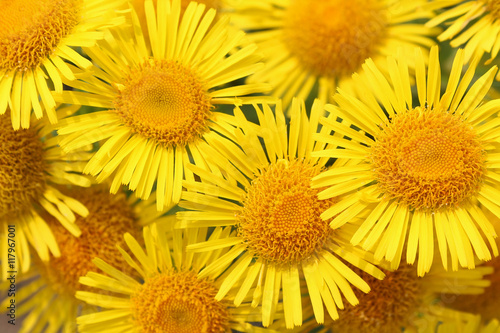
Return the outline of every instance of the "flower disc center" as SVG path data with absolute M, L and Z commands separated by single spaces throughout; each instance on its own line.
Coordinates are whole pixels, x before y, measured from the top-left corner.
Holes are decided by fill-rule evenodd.
M 13 130 L 9 111 L 7 114 L 0 117 L 0 218 L 8 216 L 17 212 L 21 212 L 32 207 L 33 203 L 42 195 L 46 187 L 46 164 L 44 158 L 44 147 L 35 128 L 15 130 Z
M 169 333 L 190 333 L 194 332 L 221 333 L 229 331 L 229 314 L 226 306 L 215 300 L 216 288 L 210 283 L 204 280 L 198 279 L 194 272 L 177 272 L 173 271 L 155 275 L 138 288 L 131 298 L 133 315 L 135 321 L 141 332 L 148 333 L 158 332 Z
M 62 38 L 68 34 L 78 22 L 79 18 L 80 0 L 0 0 L 0 71 L 4 69 L 11 70 L 16 69 L 25 70 L 38 66 L 54 49 Z
M 116 109 L 125 124 L 135 132 L 154 139 L 167 145 L 185 145 L 207 131 L 208 120 L 211 114 L 211 107 L 210 98 L 202 83 L 195 73 L 177 62 L 164 60 L 152 60 L 131 71 L 120 90 L 115 102 Z
M 380 186 L 385 192 L 403 201 L 415 209 L 436 209 L 448 205 L 455 206 L 478 191 L 483 174 L 485 158 L 481 144 L 474 130 L 459 117 L 447 112 L 416 108 L 405 113 L 396 115 L 390 123 L 384 126 L 372 148 L 371 160 Z
M 366 58 L 372 56 L 375 49 L 386 33 L 387 17 L 379 1 L 365 0 L 326 0 L 322 1 L 304 0 L 292 1 L 287 11 L 284 26 L 284 37 L 285 43 L 291 53 L 297 57 L 302 65 L 317 75 L 328 76 L 337 76 L 350 75 L 360 67 Z
M 433 179 L 449 176 L 456 170 L 459 162 L 460 150 L 452 140 L 441 133 L 431 133 L 417 138 L 411 139 L 402 147 L 402 157 L 401 162 L 403 168 L 407 169 L 409 173 L 422 178 Z
M 247 189 L 247 195 L 243 202 L 243 208 L 238 217 L 238 234 L 243 238 L 250 248 L 260 256 L 267 260 L 280 263 L 299 261 L 309 256 L 316 250 L 324 245 L 332 231 L 327 221 L 323 221 L 319 216 L 332 204 L 331 200 L 318 201 L 317 194 L 319 190 L 310 188 L 311 178 L 320 173 L 320 168 L 298 160 L 292 161 L 280 160 L 263 170 L 253 181 L 251 187 Z

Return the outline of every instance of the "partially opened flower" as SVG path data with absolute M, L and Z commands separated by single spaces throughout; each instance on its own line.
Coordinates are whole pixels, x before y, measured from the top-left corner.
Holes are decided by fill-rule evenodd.
M 359 305 L 353 306 L 348 305 L 345 309 L 339 312 L 340 317 L 337 321 L 328 320 L 322 325 L 314 325 L 314 319 L 307 320 L 302 327 L 294 331 L 294 333 L 307 333 L 313 331 L 319 333 L 381 333 L 408 332 L 417 333 L 452 332 L 475 333 L 481 317 L 470 313 L 457 311 L 446 307 L 443 303 L 438 301 L 442 292 L 453 292 L 457 295 L 482 293 L 489 282 L 483 278 L 485 274 L 491 273 L 491 267 L 479 267 L 475 270 L 461 269 L 457 272 L 446 272 L 440 267 L 433 268 L 423 279 L 417 276 L 416 267 L 404 264 L 396 271 L 385 271 L 386 277 L 382 280 L 376 280 L 362 272 L 358 272 L 368 283 L 372 289 L 369 294 L 365 294 L 355 291 L 360 301 Z M 304 312 L 305 317 L 312 312 L 310 305 Z
M 500 100 L 482 101 L 493 81 L 497 68 L 493 67 L 468 88 L 474 75 L 475 63 L 461 76 L 465 53 L 461 49 L 456 54 L 445 93 L 441 96 L 441 75 L 437 46 L 431 50 L 430 62 L 427 69 L 417 48 L 416 86 L 418 101 L 413 102 L 405 57 L 388 58 L 387 63 L 390 68 L 390 79 L 386 79 L 370 59 L 363 66 L 367 75 L 357 77 L 355 82 L 365 93 L 357 98 L 342 91 L 334 97 L 339 107 L 329 106 L 330 116 L 322 121 L 326 128 L 335 131 L 337 136 L 319 135 L 318 140 L 330 143 L 338 148 L 315 153 L 315 156 L 351 159 L 349 164 L 323 173 L 312 180 L 315 188 L 329 187 L 318 194 L 323 201 L 343 194 L 343 199 L 332 205 L 321 217 L 333 220 L 330 225 L 334 228 L 340 227 L 359 214 L 370 213 L 350 242 L 375 251 L 375 258 L 385 258 L 393 263 L 394 268 L 399 265 L 402 248 L 407 245 L 407 263 L 414 263 L 417 250 L 419 254 L 418 269 L 419 276 L 425 274 L 431 266 L 434 256 L 434 241 L 436 237 L 444 268 L 448 268 L 449 256 L 454 270 L 460 266 L 474 268 L 474 254 L 482 260 L 491 260 L 491 253 L 498 255 L 493 226 L 481 210 L 480 204 L 495 215 L 500 216 L 499 167 L 500 147 L 497 142 L 500 137 L 498 117 L 494 121 L 483 122 L 499 112 Z
M 113 177 L 112 192 L 116 191 L 124 183 L 141 198 L 148 199 L 156 179 L 157 204 L 159 209 L 179 201 L 184 173 L 184 166 L 192 156 L 197 165 L 204 168 L 206 151 L 198 149 L 205 135 L 214 131 L 225 133 L 224 114 L 214 110 L 216 105 L 251 102 L 253 97 L 237 97 L 264 91 L 268 85 L 260 84 L 225 86 L 225 84 L 253 73 L 262 65 L 255 54 L 255 45 L 246 46 L 228 55 L 242 44 L 244 33 L 230 28 L 227 19 L 221 19 L 212 26 L 216 12 L 212 9 L 203 14 L 205 6 L 193 3 L 187 8 L 184 16 L 180 18 L 180 1 L 159 0 L 156 13 L 150 1 L 145 1 L 145 5 L 152 52 L 148 51 L 137 16 L 132 10 L 132 26 L 125 26 L 114 30 L 115 38 L 101 42 L 97 48 L 84 49 L 96 63 L 93 75 L 67 84 L 83 91 L 67 91 L 58 96 L 59 100 L 68 103 L 88 105 L 106 109 L 61 121 L 59 134 L 64 136 L 60 143 L 67 152 L 84 145 L 100 141 L 104 143 L 85 167 L 84 172 L 96 176 L 98 181 Z
M 9 111 L 7 114 L 0 116 L 0 239 L 1 244 L 0 249 L 2 268 L 0 275 L 1 279 L 5 279 L 7 270 L 26 271 L 30 265 L 30 252 L 28 243 L 34 248 L 39 257 L 46 262 L 49 258 L 49 250 L 54 256 L 59 256 L 60 252 L 51 230 L 39 212 L 43 211 L 47 214 L 53 216 L 65 228 L 75 236 L 80 235 L 80 230 L 74 223 L 77 215 L 85 216 L 89 213 L 82 204 L 73 198 L 60 192 L 56 184 L 90 186 L 90 180 L 79 174 L 90 157 L 90 153 L 85 150 L 91 147 L 84 147 L 71 153 L 65 153 L 57 144 L 59 139 L 53 135 L 55 128 L 49 124 L 47 119 L 36 120 L 33 115 L 32 120 L 32 126 L 28 129 L 13 130 L 10 119 Z M 9 227 L 15 235 L 15 267 L 10 266 L 7 252 Z M 57 111 L 61 117 L 73 112 L 75 108 L 63 108 Z
M 0 114 L 4 114 L 9 106 L 13 129 L 29 128 L 32 108 L 37 119 L 41 118 L 45 112 L 52 124 L 57 122 L 56 104 L 49 90 L 52 86 L 56 91 L 61 92 L 63 88 L 62 79 L 72 80 L 76 77 L 72 63 L 84 68 L 90 68 L 91 62 L 74 50 L 73 47 L 91 46 L 104 37 L 102 29 L 124 23 L 124 18 L 116 16 L 113 12 L 123 4 L 124 0 L 7 0 L 0 3 Z
M 234 120 L 236 143 L 229 147 L 214 135 L 207 137 L 209 143 L 203 148 L 210 152 L 210 161 L 224 171 L 211 173 L 195 166 L 189 168 L 200 177 L 201 182 L 185 181 L 180 206 L 192 210 L 177 213 L 180 227 L 216 226 L 216 232 L 225 233 L 235 226 L 237 231 L 232 237 L 216 239 L 187 247 L 188 251 L 203 252 L 218 248 L 231 248 L 227 255 L 209 264 L 199 275 L 206 276 L 223 267 L 229 267 L 229 271 L 215 299 L 222 299 L 232 286 L 241 284 L 234 302 L 237 306 L 249 294 L 253 295 L 254 304 L 262 303 L 262 322 L 265 327 L 272 323 L 281 293 L 287 328 L 302 324 L 302 304 L 301 281 L 305 280 L 316 318 L 319 323 L 324 321 L 324 305 L 332 318 L 338 318 L 337 308 L 344 308 L 341 293 L 353 305 L 358 303 L 352 287 L 368 292 L 370 288 L 344 261 L 349 262 L 379 279 L 383 277 L 383 273 L 371 264 L 372 256 L 359 249 L 349 246 L 349 240 L 352 235 L 350 226 L 341 230 L 333 230 L 319 215 L 337 200 L 318 201 L 317 194 L 320 190 L 310 188 L 311 179 L 325 169 L 329 159 L 312 157 L 311 152 L 321 150 L 326 146 L 313 140 L 318 128 L 318 121 L 323 112 L 322 103 L 318 101 L 314 104 L 309 119 L 303 102 L 296 100 L 292 104 L 290 128 L 288 133 L 284 114 L 280 105 L 276 105 L 275 116 L 269 105 L 255 106 L 260 126 L 246 120 L 241 110 L 236 107 Z
M 20 332 L 27 332 L 32 333 L 49 331 L 58 332 L 61 328 L 64 333 L 76 332 L 76 318 L 79 314 L 98 310 L 74 298 L 77 290 L 97 291 L 79 283 L 79 278 L 89 272 L 97 270 L 92 261 L 95 257 L 102 257 L 115 267 L 132 276 L 135 272 L 123 258 L 116 245 L 125 246 L 123 235 L 128 232 L 136 237 L 141 235 L 142 225 L 158 221 L 153 217 L 158 216 L 154 203 L 140 202 L 131 198 L 127 199 L 123 192 L 116 195 L 110 194 L 108 188 L 104 186 L 94 186 L 86 189 L 75 189 L 71 191 L 72 195 L 88 208 L 89 214 L 85 217 L 78 217 L 75 223 L 81 230 L 81 235 L 76 237 L 70 233 L 53 218 L 48 218 L 48 223 L 60 248 L 61 255 L 56 258 L 52 256 L 47 264 L 35 259 L 31 272 L 22 278 L 28 282 L 21 286 L 16 298 L 18 316 L 26 316 L 23 320 Z
M 144 228 L 144 240 L 146 252 L 130 234 L 125 234 L 125 241 L 134 257 L 129 256 L 120 248 L 129 265 L 140 274 L 141 279 L 136 279 L 100 259 L 94 260 L 95 264 L 110 277 L 95 273 L 90 273 L 79 281 L 83 284 L 112 292 L 112 295 L 103 295 L 86 291 L 78 291 L 76 296 L 89 304 L 107 309 L 98 313 L 91 313 L 77 318 L 79 332 L 108 332 L 112 330 L 123 332 L 142 332 L 187 333 L 197 332 L 218 333 L 229 332 L 233 329 L 240 332 L 264 332 L 261 328 L 252 326 L 249 322 L 256 321 L 256 309 L 251 308 L 249 304 L 236 308 L 227 300 L 216 300 L 215 296 L 221 281 L 217 278 L 224 270 L 220 269 L 204 278 L 197 276 L 198 272 L 209 262 L 216 260 L 224 255 L 227 251 L 216 250 L 201 254 L 187 254 L 184 247 L 206 239 L 208 228 L 193 229 L 186 231 L 177 230 L 166 232 L 165 224 L 156 224 Z
M 444 8 L 444 11 L 427 22 L 425 26 L 434 27 L 444 22 L 447 26 L 445 30 L 438 37 L 439 41 L 451 40 L 449 44 L 453 47 L 458 47 L 463 46 L 465 53 L 466 62 L 471 59 L 474 55 L 481 57 L 484 53 L 490 53 L 490 61 L 496 58 L 500 49 L 500 3 L 495 0 L 474 0 L 470 1 L 456 0 L 449 1 L 433 1 L 428 5 L 435 9 Z
M 365 59 L 371 57 L 378 64 L 384 65 L 385 57 L 394 53 L 398 47 L 404 48 L 408 57 L 413 58 L 413 46 L 422 46 L 429 47 L 435 43 L 430 38 L 438 33 L 438 29 L 426 27 L 413 21 L 432 17 L 433 13 L 422 8 L 426 1 L 418 0 L 352 0 L 324 0 L 320 1 L 304 0 L 256 0 L 252 1 L 233 1 L 234 11 L 231 18 L 235 25 L 249 31 L 248 40 L 255 41 L 266 58 L 266 68 L 252 76 L 250 82 L 270 82 L 273 86 L 273 95 L 283 98 L 285 108 L 295 96 L 305 99 L 318 89 L 317 97 L 324 101 L 330 100 L 338 86 L 348 89 L 352 86 L 351 76 L 353 72 L 358 72 Z

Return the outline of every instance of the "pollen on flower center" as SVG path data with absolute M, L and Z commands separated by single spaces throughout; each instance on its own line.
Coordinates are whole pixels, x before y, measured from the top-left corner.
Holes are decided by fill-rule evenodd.
M 424 178 L 434 179 L 451 175 L 456 169 L 456 165 L 459 161 L 460 151 L 454 144 L 453 140 L 439 133 L 432 133 L 418 138 L 410 139 L 408 143 L 403 147 L 402 151 L 401 162 L 404 168 L 407 168 L 408 172 Z
M 84 204 L 89 211 L 89 215 L 85 218 L 76 215 L 76 223 L 82 232 L 80 237 L 75 237 L 63 226 L 53 218 L 48 219 L 49 225 L 60 248 L 61 256 L 57 258 L 51 257 L 50 261 L 46 264 L 39 262 L 39 268 L 42 275 L 49 281 L 52 288 L 58 292 L 73 295 L 78 290 L 85 290 L 89 288 L 81 285 L 78 281 L 81 276 L 85 276 L 87 272 L 98 270 L 92 262 L 95 257 L 103 258 L 109 264 L 128 274 L 134 274 L 132 269 L 123 259 L 116 246 L 124 247 L 123 235 L 128 232 L 135 237 L 140 237 L 140 229 L 137 223 L 137 219 L 124 194 L 112 195 L 105 187 L 93 187 L 75 190 L 72 197 Z
M 273 262 L 282 263 L 301 260 L 311 255 L 314 251 L 323 246 L 333 231 L 329 226 L 328 221 L 323 221 L 319 216 L 332 204 L 331 200 L 317 200 L 318 189 L 312 189 L 310 185 L 311 179 L 320 172 L 320 168 L 298 160 L 291 161 L 285 160 L 280 160 L 266 167 L 253 181 L 251 187 L 247 189 L 247 194 L 243 202 L 243 208 L 238 217 L 238 233 L 245 241 L 251 250 L 255 251 L 260 257 Z
M 410 206 L 416 209 L 436 209 L 448 205 L 453 206 L 459 204 L 478 190 L 484 171 L 484 164 L 485 158 L 481 144 L 474 130 L 459 117 L 448 112 L 425 109 L 420 107 L 402 114 L 396 115 L 389 124 L 384 125 L 372 148 L 371 159 L 380 187 L 387 193 L 405 202 Z
M 146 333 L 160 332 L 167 333 L 190 333 L 194 332 L 221 333 L 229 331 L 229 313 L 225 305 L 215 300 L 216 288 L 209 282 L 198 278 L 194 272 L 172 271 L 161 273 L 147 280 L 136 291 L 131 298 L 133 317 L 139 331 Z
M 168 60 L 151 60 L 132 70 L 119 89 L 119 93 L 115 101 L 116 111 L 122 117 L 124 123 L 137 133 L 156 140 L 169 146 L 174 145 L 184 145 L 198 137 L 208 130 L 207 124 L 210 116 L 212 107 L 209 96 L 201 81 L 192 70 L 174 61 Z
M 80 0 L 0 0 L 0 70 L 25 70 L 38 66 L 52 51 L 56 47 L 60 40 L 68 34 L 79 21 Z
M 284 32 L 284 41 L 290 52 L 300 60 L 301 64 L 317 75 L 332 76 L 350 75 L 360 67 L 366 58 L 370 57 L 378 44 L 385 35 L 386 16 L 378 1 L 366 0 L 326 0 L 322 1 L 304 0 L 292 1 L 285 15 Z
M 43 145 L 35 128 L 17 130 L 13 130 L 11 122 L 10 111 L 6 115 L 0 116 L 0 140 L 1 144 L 0 151 L 0 220 L 17 212 L 21 212 L 32 207 L 33 203 L 42 195 L 46 187 L 46 166 L 44 158 L 44 150 Z
M 383 280 L 379 280 L 368 274 L 354 267 L 355 272 L 365 281 L 370 285 L 371 289 L 370 293 L 364 293 L 356 288 L 354 292 L 360 301 L 360 305 L 354 306 L 348 304 L 345 310 L 339 312 L 340 319 L 326 325 L 335 328 L 335 331 L 348 333 L 369 332 L 375 331 L 385 333 L 399 332 L 409 319 L 412 319 L 421 302 L 422 292 L 421 282 L 418 277 L 414 267 L 403 263 L 398 270 L 393 272 L 385 271 L 386 276 Z

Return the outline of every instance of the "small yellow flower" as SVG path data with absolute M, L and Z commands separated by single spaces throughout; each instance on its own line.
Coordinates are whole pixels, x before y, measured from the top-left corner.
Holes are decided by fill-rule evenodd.
M 320 135 L 317 140 L 335 145 L 336 149 L 315 153 L 315 156 L 350 159 L 350 164 L 325 172 L 313 179 L 313 188 L 330 187 L 319 194 L 321 200 L 342 195 L 343 199 L 332 206 L 322 215 L 324 219 L 333 219 L 331 226 L 337 228 L 349 222 L 352 217 L 368 211 L 369 215 L 351 240 L 354 245 L 359 244 L 375 251 L 375 258 L 386 258 L 395 268 L 399 265 L 408 231 L 407 262 L 413 263 L 419 251 L 418 272 L 421 276 L 430 270 L 434 256 L 434 241 L 436 237 L 444 268 L 448 266 L 449 255 L 454 271 L 460 266 L 471 268 L 475 265 L 474 254 L 482 260 L 491 260 L 491 253 L 498 255 L 495 230 L 480 208 L 484 207 L 496 216 L 500 216 L 499 167 L 499 124 L 497 120 L 486 121 L 490 116 L 498 114 L 500 100 L 482 102 L 492 83 L 497 68 L 493 67 L 467 89 L 472 80 L 477 62 L 472 64 L 460 79 L 465 54 L 461 49 L 456 54 L 445 93 L 441 97 L 441 75 L 437 46 L 431 49 L 429 67 L 424 66 L 424 58 L 417 48 L 416 87 L 418 94 L 417 106 L 413 103 L 407 65 L 405 57 L 387 58 L 387 64 L 390 69 L 390 79 L 386 79 L 371 59 L 364 66 L 366 76 L 356 76 L 355 81 L 364 94 L 354 97 L 342 91 L 334 97 L 339 107 L 329 106 L 330 116 L 322 122 L 327 129 L 336 131 L 336 136 Z
M 91 62 L 75 51 L 72 47 L 93 46 L 97 40 L 105 37 L 102 29 L 124 23 L 124 18 L 115 16 L 113 12 L 123 4 L 124 0 L 1 0 L 0 5 L 0 114 L 4 114 L 9 106 L 11 113 L 11 121 L 14 129 L 30 127 L 30 117 L 32 108 L 37 119 L 42 118 L 44 111 L 52 124 L 57 122 L 56 104 L 49 90 L 52 86 L 58 93 L 63 90 L 63 80 L 75 80 L 75 75 L 73 63 L 85 69 L 91 67 Z
M 292 103 L 290 127 L 288 131 L 281 105 L 276 106 L 275 117 L 269 105 L 255 106 L 260 126 L 247 121 L 241 110 L 236 107 L 233 123 L 237 146 L 224 144 L 215 135 L 207 136 L 208 144 L 203 148 L 209 151 L 210 161 L 214 166 L 211 173 L 190 165 L 191 170 L 200 177 L 201 182 L 185 181 L 180 206 L 192 210 L 178 212 L 179 226 L 189 228 L 195 227 L 216 226 L 213 241 L 201 242 L 188 247 L 188 251 L 203 252 L 218 248 L 231 248 L 227 255 L 209 264 L 199 275 L 204 276 L 222 267 L 230 267 L 216 299 L 220 299 L 235 285 L 240 287 L 234 303 L 238 306 L 247 295 L 253 295 L 253 305 L 262 304 L 262 322 L 265 327 L 271 325 L 276 314 L 281 292 L 287 328 L 303 324 L 301 282 L 305 278 L 308 296 L 313 304 L 315 319 L 321 323 L 325 320 L 324 306 L 332 318 L 338 318 L 337 308 L 343 308 L 342 293 L 349 304 L 357 305 L 358 301 L 352 290 L 352 286 L 366 293 L 370 290 L 368 284 L 346 265 L 343 260 L 351 263 L 379 279 L 383 278 L 383 273 L 371 264 L 372 256 L 349 245 L 349 240 L 352 235 L 350 228 L 334 230 L 320 216 L 322 212 L 335 202 L 336 198 L 324 201 L 318 200 L 317 195 L 320 190 L 311 188 L 311 179 L 325 169 L 329 159 L 312 157 L 313 151 L 320 151 L 328 145 L 315 142 L 314 138 L 318 131 L 318 120 L 324 111 L 321 102 L 316 101 L 308 118 L 304 103 L 296 100 Z M 231 237 L 225 239 L 216 235 L 231 233 Z
M 440 31 L 435 28 L 429 28 L 411 21 L 433 17 L 433 13 L 423 8 L 426 1 L 415 0 L 324 0 L 320 1 L 306 0 L 256 0 L 252 1 L 231 1 L 234 11 L 231 15 L 235 25 L 249 31 L 248 39 L 257 44 L 265 56 L 266 68 L 250 77 L 249 82 L 270 82 L 273 86 L 273 95 L 283 98 L 284 107 L 288 106 L 294 96 L 305 99 L 318 89 L 317 96 L 323 101 L 330 100 L 339 85 L 342 89 L 353 89 L 351 77 L 353 72 L 359 72 L 365 59 L 370 57 L 379 65 L 384 66 L 385 57 L 395 53 L 398 47 L 403 48 L 408 59 L 413 59 L 413 46 L 422 46 L 429 47 L 435 43 L 430 39 Z
M 237 47 L 242 45 L 244 33 L 230 28 L 227 17 L 212 25 L 216 12 L 212 8 L 203 15 L 204 5 L 192 3 L 180 19 L 180 1 L 159 0 L 156 14 L 151 1 L 144 1 L 152 52 L 148 50 L 136 14 L 132 10 L 132 25 L 114 30 L 114 37 L 100 43 L 99 47 L 84 49 L 95 62 L 94 74 L 68 84 L 82 91 L 66 91 L 57 96 L 58 100 L 68 103 L 95 106 L 105 110 L 66 119 L 60 123 L 59 134 L 63 136 L 60 145 L 68 152 L 83 145 L 103 141 L 102 145 L 86 166 L 83 172 L 96 176 L 99 182 L 112 177 L 111 191 L 115 192 L 122 184 L 126 184 L 141 198 L 148 199 L 156 180 L 157 210 L 179 201 L 183 177 L 192 178 L 192 174 L 184 170 L 191 156 L 197 165 L 206 168 L 206 151 L 200 148 L 205 136 L 214 131 L 226 135 L 225 115 L 214 109 L 216 105 L 225 104 L 244 103 L 259 100 L 255 97 L 238 97 L 267 90 L 266 84 L 252 84 L 223 87 L 228 83 L 253 73 L 262 65 L 255 54 L 255 45 L 246 46 L 230 54 Z

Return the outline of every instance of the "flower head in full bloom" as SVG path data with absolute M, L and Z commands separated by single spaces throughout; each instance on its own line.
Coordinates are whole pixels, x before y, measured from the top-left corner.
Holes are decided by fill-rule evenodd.
M 112 177 L 112 193 L 124 183 L 141 198 L 148 199 L 156 180 L 157 206 L 159 210 L 179 200 L 184 176 L 184 167 L 192 157 L 197 165 L 205 167 L 206 151 L 198 149 L 205 135 L 214 131 L 226 134 L 224 115 L 215 109 L 216 105 L 248 102 L 257 97 L 244 97 L 249 94 L 262 92 L 267 89 L 265 84 L 245 84 L 228 87 L 223 85 L 253 73 L 262 65 L 255 53 L 255 45 L 243 45 L 244 33 L 229 27 L 227 18 L 219 20 L 212 25 L 217 11 L 211 9 L 204 13 L 205 5 L 191 3 L 181 18 L 181 4 L 179 0 L 158 0 L 156 12 L 151 1 L 145 1 L 144 6 L 147 19 L 147 27 L 141 27 L 134 10 L 131 15 L 132 25 L 113 29 L 114 36 L 100 43 L 97 48 L 84 49 L 95 62 L 94 74 L 68 84 L 81 91 L 66 91 L 56 97 L 63 102 L 99 107 L 105 109 L 61 121 L 58 133 L 64 137 L 59 144 L 68 152 L 83 145 L 102 141 L 102 145 L 86 166 L 83 172 L 96 176 L 99 182 Z M 148 29 L 151 51 L 146 46 L 143 32 Z
M 230 238 L 217 237 L 212 241 L 203 242 L 187 247 L 188 251 L 202 252 L 217 248 L 230 248 L 227 255 L 209 264 L 199 275 L 205 276 L 222 267 L 228 267 L 229 271 L 215 299 L 220 299 L 234 286 L 240 286 L 234 302 L 237 306 L 249 294 L 253 294 L 253 305 L 262 303 L 262 322 L 265 327 L 272 324 L 282 293 L 285 321 L 288 328 L 302 325 L 302 299 L 301 282 L 305 279 L 308 295 L 312 303 L 316 320 L 321 323 L 325 320 L 324 306 L 332 318 L 338 318 L 337 308 L 344 308 L 342 296 L 352 305 L 357 305 L 358 301 L 352 289 L 357 288 L 366 293 L 371 289 L 345 262 L 351 263 L 378 279 L 383 278 L 383 273 L 371 264 L 373 256 L 349 245 L 352 228 L 334 230 L 320 217 L 323 211 L 336 202 L 336 198 L 324 201 L 318 200 L 317 195 L 320 190 L 311 188 L 311 179 L 327 168 L 328 158 L 312 157 L 313 152 L 322 150 L 327 145 L 315 142 L 314 137 L 319 130 L 318 121 L 324 111 L 322 103 L 317 99 L 308 118 L 304 103 L 297 99 L 292 103 L 290 127 L 288 131 L 281 105 L 275 107 L 275 116 L 269 104 L 254 105 L 260 122 L 259 126 L 247 120 L 239 108 L 235 109 L 235 115 L 232 121 L 237 144 L 226 148 L 216 136 L 212 135 L 208 138 L 209 143 L 203 148 L 210 151 L 210 161 L 224 171 L 211 173 L 195 166 L 189 168 L 201 178 L 199 182 L 185 181 L 180 206 L 190 210 L 176 213 L 179 219 L 178 227 L 216 226 L 215 235 L 232 232 Z
M 493 67 L 468 88 L 471 83 L 477 62 L 472 64 L 461 78 L 465 52 L 459 50 L 456 55 L 445 92 L 441 95 L 441 75 L 437 46 L 431 50 L 429 67 L 425 67 L 423 58 L 417 48 L 416 86 L 418 100 L 413 102 L 407 64 L 404 57 L 388 57 L 387 64 L 390 68 L 390 79 L 385 78 L 375 64 L 369 59 L 364 66 L 367 76 L 358 76 L 355 81 L 364 94 L 358 98 L 342 91 L 334 97 L 339 107 L 329 106 L 330 116 L 321 122 L 337 135 L 321 135 L 318 139 L 338 147 L 314 155 L 350 159 L 351 163 L 336 169 L 326 171 L 313 179 L 314 188 L 329 187 L 318 194 L 324 200 L 341 195 L 343 199 L 333 205 L 322 215 L 324 219 L 333 219 L 330 226 L 337 228 L 349 222 L 352 217 L 367 211 L 370 213 L 351 240 L 352 244 L 361 244 L 363 248 L 375 251 L 375 258 L 386 258 L 395 268 L 399 265 L 403 248 L 407 249 L 406 261 L 413 263 L 419 251 L 418 272 L 421 276 L 430 269 L 434 256 L 434 242 L 436 238 L 444 268 L 451 260 L 451 267 L 455 270 L 460 266 L 474 268 L 476 254 L 482 261 L 491 259 L 491 253 L 499 255 L 495 241 L 496 231 L 479 206 L 484 207 L 495 215 L 500 216 L 499 131 L 499 121 L 484 121 L 491 116 L 498 114 L 500 100 L 482 102 L 493 81 L 497 68 Z

